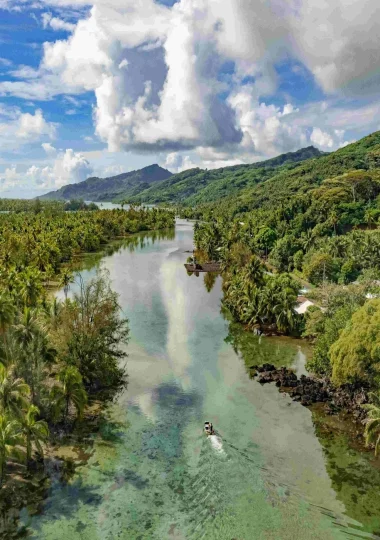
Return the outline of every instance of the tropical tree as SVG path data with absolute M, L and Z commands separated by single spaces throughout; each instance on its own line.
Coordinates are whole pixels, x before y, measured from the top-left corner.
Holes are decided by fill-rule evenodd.
M 42 288 L 42 275 L 40 271 L 36 268 L 32 267 L 27 267 L 20 277 L 21 288 L 20 293 L 25 306 L 31 307 L 36 306 L 38 300 L 41 294 Z
M 27 347 L 38 334 L 40 330 L 38 323 L 38 315 L 36 310 L 29 307 L 25 307 L 23 312 L 20 317 L 18 322 L 14 326 L 13 333 L 20 345 L 26 350 Z
M 329 224 L 330 222 L 333 227 L 335 236 L 337 233 L 337 225 L 339 222 L 339 217 L 337 213 L 335 208 L 333 208 L 330 213 L 329 218 Z
M 321 252 L 315 252 L 306 264 L 304 264 L 303 270 L 306 278 L 312 283 L 317 285 L 329 281 L 334 281 L 336 276 L 336 270 L 337 270 L 335 262 L 333 258 L 330 254 Z
M 283 332 L 287 332 L 288 330 L 292 330 L 296 327 L 298 316 L 295 310 L 295 306 L 297 301 L 297 297 L 293 289 L 287 287 L 282 290 L 276 297 L 274 301 L 273 312 L 276 318 L 276 323 L 279 330 Z
M 65 296 L 66 301 L 67 299 L 68 292 L 70 288 L 70 284 L 74 282 L 74 278 L 73 274 L 70 269 L 66 268 L 61 272 L 61 274 L 59 284 L 63 288 Z
M 0 363 L 0 413 L 3 414 L 10 411 L 18 416 L 20 416 L 22 409 L 27 406 L 30 393 L 30 389 L 23 379 L 15 377 L 14 372 L 15 371 L 14 366 L 5 367 L 4 365 Z
M 84 408 L 87 402 L 87 394 L 84 387 L 81 374 L 75 366 L 65 366 L 59 373 L 57 377 L 60 384 L 52 389 L 52 397 L 55 404 L 56 414 L 63 410 L 63 417 L 66 422 L 69 412 L 70 403 L 75 407 L 77 414 L 77 418 L 81 418 L 83 414 Z
M 29 469 L 32 458 L 33 443 L 34 444 L 39 454 L 43 456 L 43 449 L 41 443 L 47 440 L 49 435 L 49 431 L 47 423 L 45 421 L 35 419 L 39 414 L 39 409 L 34 405 L 30 405 L 23 416 L 21 421 L 22 433 L 25 439 L 26 451 L 26 458 L 27 466 Z
M 20 450 L 18 447 L 22 442 L 21 431 L 21 427 L 19 422 L 13 419 L 9 418 L 9 416 L 5 414 L 0 414 L 0 486 L 3 484 L 5 475 L 5 469 L 8 458 L 15 456 L 16 457 L 20 457 Z
M 261 287 L 264 282 L 264 268 L 260 260 L 256 256 L 252 256 L 245 268 L 243 270 L 243 282 L 246 287 L 252 286 Z
M 340 333 L 338 338 L 331 346 L 329 352 L 332 368 L 332 378 L 333 382 L 339 385 L 349 382 L 361 381 L 375 384 L 379 381 L 380 375 L 380 299 L 376 298 L 368 301 L 354 313 L 346 325 Z
M 8 326 L 9 326 L 13 323 L 15 315 L 15 308 L 14 304 L 9 296 L 3 292 L 0 295 L 0 330 L 3 336 Z
M 380 445 L 380 393 L 376 393 L 372 392 L 369 396 L 372 402 L 361 406 L 368 411 L 368 416 L 365 427 L 365 432 L 364 432 L 366 444 L 367 446 L 372 443 L 375 443 L 375 456 L 377 456 Z

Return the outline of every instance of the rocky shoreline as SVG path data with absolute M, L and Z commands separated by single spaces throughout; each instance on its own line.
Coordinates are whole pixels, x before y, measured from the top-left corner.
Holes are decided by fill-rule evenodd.
M 285 392 L 295 401 L 299 402 L 304 406 L 310 406 L 316 403 L 325 403 L 325 411 L 329 414 L 337 414 L 342 411 L 348 412 L 358 422 L 364 423 L 366 416 L 366 412 L 362 405 L 368 402 L 368 388 L 356 385 L 345 385 L 341 387 L 335 387 L 328 378 L 319 379 L 315 377 L 302 375 L 298 378 L 292 370 L 285 367 L 277 368 L 271 364 L 264 364 L 261 366 L 250 366 L 250 374 L 261 384 L 265 384 L 274 382 L 281 392 Z

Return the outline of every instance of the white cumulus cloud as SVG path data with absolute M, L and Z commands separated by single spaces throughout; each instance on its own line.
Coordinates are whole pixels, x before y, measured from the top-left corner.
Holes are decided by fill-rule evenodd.
M 339 96 L 370 97 L 377 94 L 380 81 L 380 34 L 378 30 L 380 7 L 379 0 L 329 0 L 290 0 L 284 3 L 277 0 L 182 0 L 169 7 L 152 0 L 92 0 L 90 11 L 75 24 L 65 21 L 65 7 L 81 9 L 90 3 L 86 0 L 40 0 L 39 4 L 44 7 L 43 24 L 52 29 L 70 31 L 68 38 L 45 43 L 41 64 L 37 71 L 21 65 L 12 75 L 20 80 L 0 81 L 0 95 L 12 95 L 27 99 L 46 100 L 60 94 L 78 95 L 90 91 L 97 97 L 94 111 L 95 133 L 113 151 L 153 151 L 187 155 L 215 151 L 215 162 L 255 159 L 313 144 L 329 150 L 348 142 L 336 131 L 356 129 L 355 120 L 349 117 L 352 107 L 340 107 L 341 117 L 330 109 L 329 118 L 320 104 L 295 108 L 290 99 L 281 106 L 270 102 L 271 96 L 276 93 L 280 79 L 276 67 L 283 61 L 294 61 L 314 77 L 329 102 Z M 27 8 L 27 0 L 0 0 L 0 7 L 18 9 Z M 367 131 L 374 125 L 374 116 L 370 116 Z M 358 125 L 365 122 L 356 115 Z
M 37 142 L 43 138 L 47 137 L 51 139 L 55 138 L 57 126 L 53 123 L 49 122 L 45 119 L 41 110 L 36 110 L 34 114 L 28 113 L 22 113 L 18 108 L 10 108 L 4 111 L 0 109 L 0 142 L 2 149 L 18 148 L 31 143 Z
M 42 143 L 42 145 L 41 146 L 48 156 L 55 156 L 57 153 L 57 151 L 55 147 L 50 144 L 52 143 Z
M 82 154 L 74 152 L 72 149 L 68 149 L 64 152 L 59 153 L 54 162 L 51 166 L 39 167 L 34 165 L 29 168 L 26 174 L 29 180 L 36 184 L 41 188 L 48 189 L 57 189 L 67 184 L 78 183 L 88 178 L 93 172 L 93 168 L 88 160 Z
M 72 32 L 75 28 L 75 24 L 65 21 L 57 17 L 53 17 L 52 13 L 43 13 L 42 18 L 43 27 L 45 28 L 49 27 L 56 31 L 65 31 Z

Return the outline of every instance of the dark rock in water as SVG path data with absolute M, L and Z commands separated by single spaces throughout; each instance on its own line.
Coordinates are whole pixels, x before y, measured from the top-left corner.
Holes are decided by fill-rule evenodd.
M 349 411 L 357 421 L 363 421 L 366 417 L 366 412 L 363 408 L 362 405 L 368 402 L 368 389 L 353 385 L 348 385 L 338 388 L 333 386 L 329 379 L 319 380 L 311 376 L 301 375 L 298 379 L 294 372 L 285 367 L 277 368 L 271 364 L 264 364 L 261 366 L 257 367 L 258 376 L 257 381 L 263 384 L 274 382 L 278 388 L 281 388 L 290 395 L 293 400 L 300 402 L 305 406 L 309 406 L 315 403 L 326 403 L 327 414 L 335 414 L 342 410 Z
M 266 372 L 275 371 L 276 369 L 276 367 L 274 365 L 265 363 L 261 366 L 257 367 L 257 370 L 260 372 Z

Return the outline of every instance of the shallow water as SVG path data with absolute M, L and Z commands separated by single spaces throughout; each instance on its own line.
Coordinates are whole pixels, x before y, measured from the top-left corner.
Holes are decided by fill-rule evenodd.
M 265 361 L 292 366 L 300 373 L 304 372 L 308 350 L 300 341 L 260 338 L 242 332 L 240 327 L 230 324 L 220 312 L 221 286 L 219 277 L 208 293 L 203 276 L 188 276 L 183 266 L 192 244 L 192 225 L 179 220 L 175 235 L 145 235 L 109 254 L 88 264 L 82 274 L 85 279 L 90 278 L 99 265 L 107 268 L 131 327 L 128 364 L 129 386 L 109 410 L 109 420 L 96 440 L 91 457 L 67 484 L 54 482 L 38 515 L 25 508 L 21 513 L 20 526 L 28 537 L 43 540 L 184 539 L 329 539 L 353 537 L 373 537 L 368 533 L 376 531 L 380 510 L 377 498 L 380 476 L 367 457 L 351 451 L 346 441 L 321 428 L 317 436 L 311 412 L 278 391 L 274 385 L 262 386 L 250 378 L 247 366 Z M 208 438 L 201 429 L 205 420 L 212 420 L 216 435 Z M 367 506 L 357 502 L 368 497 Z

